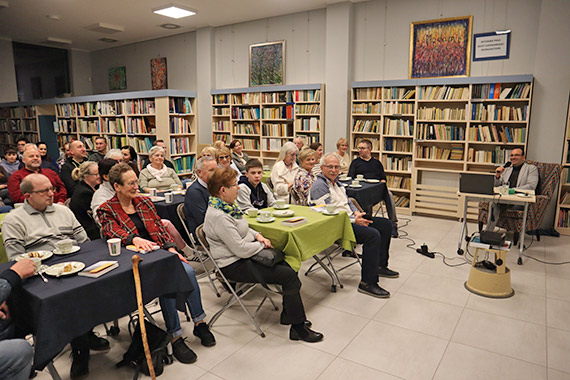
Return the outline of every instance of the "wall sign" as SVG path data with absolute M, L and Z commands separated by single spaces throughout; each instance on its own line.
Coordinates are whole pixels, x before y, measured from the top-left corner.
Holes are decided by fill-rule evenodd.
M 482 33 L 480 34 L 474 34 L 473 51 L 473 61 L 493 60 L 508 59 L 510 51 L 510 43 L 511 31 L 499 32 Z

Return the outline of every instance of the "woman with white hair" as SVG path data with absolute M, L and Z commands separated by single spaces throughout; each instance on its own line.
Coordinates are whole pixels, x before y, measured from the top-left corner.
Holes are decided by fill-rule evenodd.
M 163 148 L 159 146 L 153 146 L 149 152 L 149 156 L 150 164 L 140 172 L 139 179 L 139 185 L 143 191 L 148 193 L 150 188 L 155 188 L 159 191 L 167 190 L 171 189 L 171 185 L 177 185 L 181 187 L 182 183 L 175 171 L 164 164 L 165 156 L 165 152 Z
M 294 184 L 295 177 L 299 169 L 299 167 L 296 162 L 298 150 L 297 146 L 292 142 L 286 142 L 281 149 L 277 161 L 272 169 L 271 176 L 271 181 L 276 200 L 282 200 L 289 201 L 289 194 L 291 189 Z

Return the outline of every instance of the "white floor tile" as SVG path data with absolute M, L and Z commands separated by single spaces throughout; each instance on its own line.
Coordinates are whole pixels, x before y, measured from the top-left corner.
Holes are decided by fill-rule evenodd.
M 224 379 L 220 377 L 208 372 L 199 378 L 198 380 L 224 380 Z
M 331 364 L 318 378 L 317 380 L 344 380 L 348 379 L 371 380 L 397 380 L 401 378 L 349 361 L 341 358 L 336 358 Z
M 570 302 L 551 298 L 547 298 L 546 302 L 547 308 L 547 326 L 550 327 L 570 331 Z
M 547 276 L 546 281 L 546 296 L 549 298 L 554 298 L 567 301 L 570 301 L 570 279 L 560 278 L 559 277 Z
M 570 380 L 570 373 L 559 371 L 549 368 L 548 371 L 548 380 Z
M 463 307 L 465 305 L 470 294 L 464 287 L 464 282 L 468 279 L 462 280 L 457 280 L 452 278 L 434 275 L 430 275 L 417 272 L 416 271 L 400 289 L 398 293 L 402 293 L 414 296 L 433 300 Z
M 466 307 L 471 309 L 512 318 L 543 325 L 546 323 L 546 298 L 544 297 L 526 294 L 522 292 L 516 292 L 512 297 L 500 299 L 490 298 L 474 295 L 469 298 Z
M 548 328 L 548 367 L 565 372 L 570 373 L 570 332 L 551 328 Z

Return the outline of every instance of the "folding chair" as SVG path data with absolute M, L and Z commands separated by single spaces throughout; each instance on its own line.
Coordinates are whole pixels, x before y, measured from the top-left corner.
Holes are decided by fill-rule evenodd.
M 223 313 L 237 302 L 247 315 L 261 337 L 265 337 L 264 333 L 255 319 L 255 317 L 267 298 L 271 303 L 275 311 L 279 310 L 269 295 L 269 290 L 262 287 L 265 293 L 261 302 L 253 315 L 251 314 L 242 300 L 246 296 L 257 287 L 260 283 L 238 283 L 229 281 L 225 276 L 214 259 L 211 253 L 210 248 L 203 230 L 203 225 L 201 225 L 196 228 L 196 236 L 200 244 L 214 265 L 218 278 L 222 283 L 230 295 L 222 307 L 211 319 L 208 324 L 210 328 Z

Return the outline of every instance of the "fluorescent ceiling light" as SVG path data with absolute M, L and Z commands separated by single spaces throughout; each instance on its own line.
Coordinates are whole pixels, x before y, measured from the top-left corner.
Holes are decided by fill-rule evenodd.
M 170 4 L 153 10 L 153 13 L 176 19 L 191 16 L 196 14 L 196 12 L 182 7 L 178 5 L 174 4 Z

